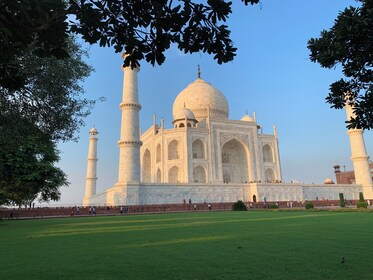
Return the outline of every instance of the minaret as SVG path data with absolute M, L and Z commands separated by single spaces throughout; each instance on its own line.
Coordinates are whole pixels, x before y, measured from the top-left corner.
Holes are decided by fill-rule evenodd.
M 89 200 L 91 196 L 96 194 L 97 168 L 97 146 L 98 136 L 97 138 L 98 132 L 97 130 L 94 126 L 89 132 L 90 135 L 89 140 L 89 145 L 87 163 L 86 186 L 86 190 L 85 195 L 83 201 L 83 206 L 88 206 L 89 204 Z
M 122 111 L 120 139 L 118 143 L 120 150 L 118 184 L 136 183 L 140 183 L 140 148 L 141 144 L 139 131 L 139 112 L 141 109 L 138 99 L 138 80 L 137 76 L 140 69 L 138 66 L 133 69 L 129 66 L 122 68 L 124 72 L 124 79 L 122 101 L 120 108 Z M 125 53 L 121 56 L 125 59 Z
M 363 136 L 363 129 L 349 129 L 347 133 L 349 135 L 351 148 L 351 159 L 353 163 L 355 178 L 355 183 L 363 186 L 363 191 L 365 199 L 373 199 L 373 185 L 370 171 L 369 162 L 369 157 L 367 154 Z M 356 117 L 351 103 L 347 100 L 345 105 L 347 117 L 348 122 L 350 119 Z

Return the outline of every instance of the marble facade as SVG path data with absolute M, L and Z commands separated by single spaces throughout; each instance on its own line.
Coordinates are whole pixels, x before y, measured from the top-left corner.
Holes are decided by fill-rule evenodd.
M 93 140 L 91 134 L 89 151 L 90 155 L 87 169 L 86 194 L 83 201 L 83 205 L 134 205 L 182 203 L 184 199 L 198 203 L 205 202 L 234 202 L 238 200 L 249 201 L 296 201 L 313 200 L 317 198 L 338 199 L 339 193 L 344 193 L 345 199 L 357 199 L 362 190 L 370 199 L 372 186 L 367 176 L 358 185 L 334 185 L 328 184 L 314 185 L 282 183 L 282 178 L 277 134 L 275 126 L 273 135 L 263 134 L 255 116 L 244 115 L 240 120 L 229 120 L 229 105 L 223 93 L 201 78 L 199 72 L 196 80 L 190 84 L 176 96 L 173 107 L 173 120 L 171 128 L 166 128 L 163 119 L 158 126 L 155 115 L 153 125 L 140 136 L 139 112 L 141 108 L 138 99 L 138 84 L 137 76 L 140 69 L 123 68 L 125 74 L 121 107 L 122 113 L 121 137 L 118 143 L 120 150 L 118 183 L 101 194 L 96 194 L 96 157 L 97 141 L 97 130 L 94 131 Z M 361 131 L 350 131 L 352 145 L 359 146 L 354 149 L 356 165 L 363 175 L 366 165 L 360 161 L 369 159 L 366 153 Z

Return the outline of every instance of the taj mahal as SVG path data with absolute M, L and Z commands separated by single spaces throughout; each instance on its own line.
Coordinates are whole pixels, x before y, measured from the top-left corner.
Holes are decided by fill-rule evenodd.
M 373 199 L 373 185 L 363 135 L 363 129 L 348 129 L 351 146 L 351 157 L 355 173 L 355 184 L 331 184 L 327 181 L 323 184 L 283 183 L 281 173 L 280 157 L 276 127 L 273 127 L 273 134 L 263 134 L 257 122 L 255 112 L 251 117 L 247 113 L 239 120 L 229 120 L 229 104 L 223 93 L 202 78 L 199 69 L 196 80 L 191 83 L 176 96 L 172 107 L 173 120 L 167 129 L 162 118 L 159 125 L 155 115 L 152 126 L 142 133 L 140 129 L 139 111 L 143 108 L 139 102 L 138 81 L 139 68 L 124 67 L 124 80 L 122 100 L 120 107 L 122 112 L 119 145 L 119 171 L 117 183 L 102 193 L 96 193 L 97 175 L 97 156 L 98 132 L 95 127 L 90 130 L 85 194 L 82 205 L 140 205 L 180 203 L 190 199 L 195 203 L 207 202 L 264 201 L 296 201 L 313 200 L 317 197 L 323 197 L 327 199 L 338 199 L 339 193 L 343 193 L 346 199 L 358 199 L 360 191 L 364 193 L 365 198 Z M 346 105 L 347 119 L 353 117 L 353 107 Z

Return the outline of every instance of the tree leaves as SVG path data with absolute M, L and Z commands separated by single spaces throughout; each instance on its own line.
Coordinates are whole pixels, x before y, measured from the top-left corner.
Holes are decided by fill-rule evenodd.
M 68 28 L 66 20 L 67 18 L 64 0 L 24 0 L 22 1 L 1 1 L 0 6 L 0 86 L 15 90 L 20 89 L 26 82 L 26 78 L 20 67 L 18 66 L 17 57 L 28 48 L 32 43 L 34 46 L 33 53 L 41 57 L 53 56 L 60 57 L 67 57 L 66 51 L 64 51 Z
M 330 92 L 326 100 L 334 108 L 340 109 L 344 107 L 345 101 L 345 93 L 351 94 L 354 98 L 353 102 L 355 110 L 356 118 L 347 123 L 349 128 L 355 127 L 369 129 L 373 129 L 373 104 L 372 100 L 373 68 L 373 0 L 357 0 L 362 3 L 361 7 L 350 7 L 339 13 L 335 21 L 333 26 L 329 31 L 323 30 L 320 34 L 320 38 L 311 38 L 308 42 L 308 47 L 310 51 L 310 61 L 317 62 L 324 68 L 331 68 L 341 64 L 343 73 L 347 79 L 343 79 L 333 83 L 330 87 Z
M 231 8 L 232 2 L 220 0 L 209 0 L 204 4 L 188 0 L 173 1 L 169 0 L 158 0 L 130 1 L 114 0 L 110 1 L 94 0 L 76 1 L 70 0 L 69 13 L 74 14 L 76 19 L 70 20 L 70 31 L 81 34 L 86 41 L 92 44 L 98 43 L 102 46 L 113 46 L 116 52 L 126 52 L 135 59 L 126 58 L 123 65 L 134 67 L 144 58 L 153 65 L 162 64 L 165 60 L 164 52 L 169 48 L 172 43 L 177 44 L 178 48 L 185 53 L 205 52 L 212 55 L 219 64 L 232 61 L 237 52 L 230 38 L 230 32 L 227 26 L 223 24 L 232 12 Z M 259 3 L 259 0 L 243 1 L 246 5 Z
M 12 90 L 0 86 L 0 194 L 0 204 L 5 203 L 21 204 L 34 199 L 38 196 L 42 201 L 57 200 L 60 194 L 59 187 L 67 185 L 66 175 L 53 165 L 59 160 L 56 142 L 61 140 L 65 141 L 73 139 L 75 133 L 83 123 L 83 118 L 88 114 L 95 101 L 83 99 L 84 90 L 79 83 L 90 74 L 93 69 L 82 60 L 85 53 L 71 37 L 67 42 L 68 58 L 60 59 L 52 57 L 39 57 L 34 54 L 32 45 L 23 53 L 17 57 L 18 64 L 25 76 L 25 84 L 20 90 Z
M 68 184 L 65 174 L 58 168 L 53 165 L 59 159 L 55 144 L 50 138 L 48 134 L 44 133 L 33 123 L 16 112 L 7 115 L 1 114 L 0 120 L 0 204 L 13 204 L 20 205 L 32 202 L 39 196 L 40 201 L 58 200 L 60 196 L 59 188 Z

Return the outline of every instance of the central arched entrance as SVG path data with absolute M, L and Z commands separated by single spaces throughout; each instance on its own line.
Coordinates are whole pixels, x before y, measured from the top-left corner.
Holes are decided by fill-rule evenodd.
M 222 148 L 222 167 L 223 183 L 247 183 L 249 180 L 249 176 L 248 169 L 249 171 L 248 159 L 248 155 L 247 151 L 242 143 L 235 139 L 232 139 L 224 144 Z

